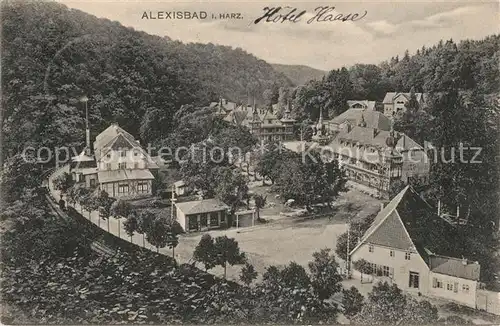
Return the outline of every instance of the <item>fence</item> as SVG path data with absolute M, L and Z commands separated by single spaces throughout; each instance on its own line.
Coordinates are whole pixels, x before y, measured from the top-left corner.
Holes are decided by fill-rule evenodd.
M 476 308 L 496 315 L 500 315 L 500 293 L 486 290 L 478 290 L 476 297 Z

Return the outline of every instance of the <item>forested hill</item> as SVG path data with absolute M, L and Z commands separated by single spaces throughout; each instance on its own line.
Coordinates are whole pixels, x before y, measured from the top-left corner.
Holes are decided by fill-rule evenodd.
M 282 73 L 286 76 L 296 85 L 302 85 L 311 80 L 321 80 L 328 72 L 321 70 L 313 68 L 308 66 L 302 65 L 292 65 L 276 64 L 272 64 L 273 68 L 277 71 Z
M 144 130 L 151 128 L 148 124 L 155 122 L 163 134 L 169 133 L 172 114 L 184 103 L 205 104 L 221 96 L 237 101 L 246 99 L 249 93 L 259 97 L 266 89 L 292 85 L 287 78 L 273 69 L 271 65 L 239 49 L 209 44 L 187 44 L 133 30 L 114 22 L 87 14 L 53 2 L 26 2 L 16 1 L 1 3 L 3 35 L 2 43 L 3 119 L 3 147 L 8 151 L 16 150 L 29 144 L 51 146 L 66 144 L 80 144 L 84 138 L 83 129 L 84 109 L 77 99 L 84 94 L 89 97 L 90 115 L 93 132 L 99 131 L 114 120 L 138 137 L 141 124 Z

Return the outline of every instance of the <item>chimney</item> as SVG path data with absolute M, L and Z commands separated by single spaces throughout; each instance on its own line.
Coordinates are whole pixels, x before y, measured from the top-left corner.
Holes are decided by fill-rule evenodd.
M 457 220 L 459 218 L 460 210 L 458 205 L 457 204 L 457 209 L 456 214 Z
M 442 201 L 438 200 L 438 205 L 437 212 L 438 216 L 441 216 L 441 202 Z
M 466 258 L 462 257 L 462 263 L 465 267 L 468 263 L 468 262 Z
M 380 210 L 382 211 L 384 208 L 384 204 L 382 201 L 380 204 Z

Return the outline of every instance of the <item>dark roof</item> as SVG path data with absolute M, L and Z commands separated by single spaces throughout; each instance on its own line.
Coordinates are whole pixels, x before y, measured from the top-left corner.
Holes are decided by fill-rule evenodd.
M 392 104 L 394 100 L 394 98 L 398 96 L 398 95 L 402 95 L 408 99 L 410 99 L 410 93 L 392 92 L 387 92 L 385 96 L 383 102 L 383 104 Z M 425 101 L 426 97 L 426 94 L 424 93 L 415 93 L 415 98 L 416 96 L 417 101 Z
M 465 259 L 460 259 L 443 256 L 430 256 L 430 268 L 433 272 L 446 275 L 472 280 L 478 281 L 480 276 L 480 265 L 476 262 L 472 262 Z
M 98 174 L 99 183 L 103 183 L 119 181 L 130 180 L 147 180 L 154 179 L 154 177 L 150 171 L 146 169 L 117 169 L 119 170 L 99 171 Z
M 366 242 L 379 245 L 398 249 L 408 251 L 412 249 L 416 249 L 412 242 L 412 241 L 404 229 L 402 221 L 398 215 L 397 211 L 393 210 L 378 226 L 376 231 L 366 238 Z
M 415 192 L 411 187 L 407 186 L 388 203 L 386 207 L 379 212 L 370 227 L 365 233 L 360 242 L 353 250 L 351 254 L 364 243 L 371 243 L 402 250 L 415 249 L 431 269 L 436 268 L 436 272 L 451 275 L 449 271 L 457 259 L 449 256 L 456 255 L 461 241 L 455 226 L 438 216 L 436 211 Z M 446 262 L 442 259 L 447 259 L 451 262 Z
M 351 108 L 355 105 L 359 105 L 363 106 L 364 109 L 375 110 L 376 101 L 362 100 L 348 100 L 347 103 L 350 108 Z
M 380 112 L 369 109 L 359 109 L 351 108 L 331 120 L 329 124 L 341 124 L 347 121 L 353 126 L 357 126 L 361 119 L 364 119 L 367 128 L 375 128 L 381 130 L 389 131 L 391 124 L 390 120 L 384 115 Z
M 216 199 L 203 199 L 203 200 L 184 202 L 180 203 L 176 203 L 175 206 L 182 211 L 185 215 L 213 212 L 229 209 L 229 207 L 224 203 Z

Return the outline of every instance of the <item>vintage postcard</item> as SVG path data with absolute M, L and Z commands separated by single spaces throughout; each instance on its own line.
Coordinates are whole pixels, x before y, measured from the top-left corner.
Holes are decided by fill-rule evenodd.
M 2 324 L 345 324 L 368 325 L 500 324 L 500 21 L 498 1 L 320 1 L 78 0 L 37 1 L 3 0 L 1 5 L 1 70 L 0 187 Z

